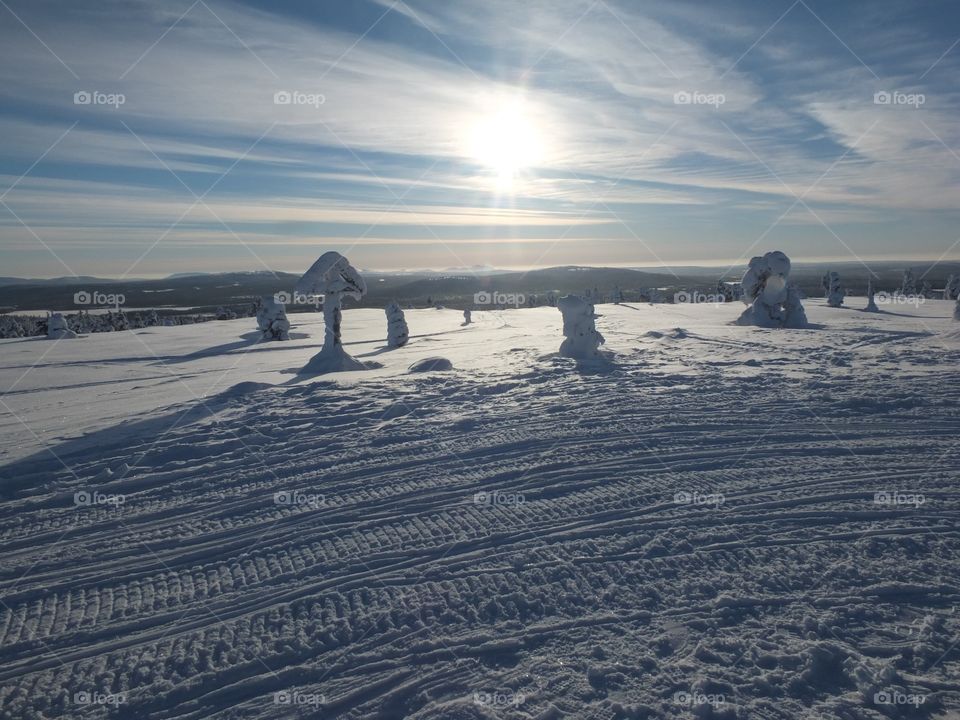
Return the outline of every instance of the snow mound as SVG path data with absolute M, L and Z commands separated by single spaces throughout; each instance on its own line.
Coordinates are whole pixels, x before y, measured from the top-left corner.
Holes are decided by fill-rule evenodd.
M 299 370 L 297 374 L 314 375 L 336 372 L 361 371 L 368 369 L 367 365 L 351 356 L 339 344 L 334 346 L 325 345 L 321 351 L 312 357 L 304 367 Z
M 441 357 L 430 357 L 417 361 L 410 365 L 409 372 L 414 373 L 418 373 L 436 371 L 448 371 L 453 370 L 453 364 L 449 359 Z
M 749 325 L 770 328 L 804 328 L 808 326 L 808 321 L 797 290 L 788 283 L 791 264 L 789 259 L 782 251 L 774 251 L 751 259 L 749 266 L 741 282 L 744 293 L 743 300 L 749 306 L 735 322 L 739 325 Z

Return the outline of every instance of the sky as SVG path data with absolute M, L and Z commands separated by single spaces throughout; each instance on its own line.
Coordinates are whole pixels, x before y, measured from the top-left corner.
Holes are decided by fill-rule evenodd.
M 875 261 L 881 259 L 960 259 L 960 89 L 960 9 L 955 2 L 780 0 L 629 2 L 622 0 L 372 0 L 199 0 L 135 1 L 0 0 L 0 275 L 158 277 L 179 271 L 304 270 L 327 249 L 344 253 L 357 267 L 382 270 L 432 268 L 744 264 L 751 256 L 778 248 L 797 260 Z

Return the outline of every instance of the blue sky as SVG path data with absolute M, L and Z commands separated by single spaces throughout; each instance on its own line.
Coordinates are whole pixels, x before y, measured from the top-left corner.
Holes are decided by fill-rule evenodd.
M 0 12 L 0 275 L 53 276 L 76 274 L 146 277 L 193 270 L 304 270 L 321 252 L 336 248 L 362 268 L 533 267 L 560 265 L 743 264 L 752 255 L 780 248 L 797 260 L 957 259 L 960 235 L 959 10 L 954 2 L 828 2 L 812 0 L 640 3 L 617 0 L 285 1 L 58 2 L 2 0 Z

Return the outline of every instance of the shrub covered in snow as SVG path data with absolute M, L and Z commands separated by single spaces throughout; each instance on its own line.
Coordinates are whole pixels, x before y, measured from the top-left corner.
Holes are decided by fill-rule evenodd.
M 917 286 L 915 277 L 912 269 L 907 268 L 903 274 L 901 289 L 901 294 L 907 296 L 913 296 L 917 294 Z
M 289 340 L 289 334 L 290 324 L 286 316 L 284 304 L 273 296 L 264 296 L 258 305 L 256 316 L 258 328 L 264 340 Z
M 387 319 L 387 326 L 388 334 L 387 343 L 390 348 L 398 348 L 407 344 L 409 337 L 409 332 L 404 313 L 399 304 L 395 301 L 391 301 L 385 308 L 385 312 Z
M 876 304 L 875 299 L 875 293 L 872 279 L 868 279 L 867 294 L 867 304 L 863 311 L 870 312 L 879 312 L 879 309 Z
M 470 324 L 472 320 L 471 315 L 471 310 L 469 309 L 465 309 L 463 313 L 464 319 L 464 325 Z
M 960 321 L 960 298 L 958 298 L 957 303 L 954 310 L 954 314 L 953 316 L 955 321 Z
M 823 285 L 826 294 L 827 304 L 831 307 L 841 307 L 844 300 L 844 290 L 841 284 L 839 273 L 831 271 L 824 275 L 823 281 Z
M 557 306 L 563 315 L 563 334 L 565 338 L 560 348 L 560 354 L 566 357 L 581 359 L 589 359 L 597 356 L 599 346 L 604 343 L 604 338 L 595 328 L 595 315 L 593 305 L 580 296 L 568 295 L 559 299 Z
M 60 313 L 52 313 L 48 319 L 47 324 L 47 337 L 53 339 L 59 339 L 76 338 L 77 336 L 70 328 L 64 316 Z
M 944 292 L 945 299 L 952 300 L 956 300 L 960 299 L 960 275 L 955 274 L 951 274 L 947 279 Z
M 295 291 L 306 296 L 322 295 L 325 327 L 325 339 L 321 352 L 314 356 L 300 372 L 317 373 L 367 369 L 364 365 L 346 353 L 341 343 L 342 300 L 344 296 L 360 299 L 367 291 L 366 282 L 344 256 L 333 250 L 322 255 L 298 281 Z
M 797 289 L 788 283 L 791 264 L 789 258 L 781 251 L 773 251 L 751 259 L 749 266 L 742 280 L 743 300 L 748 306 L 737 321 L 738 325 L 752 325 L 771 328 L 802 328 L 808 325 L 807 319 Z

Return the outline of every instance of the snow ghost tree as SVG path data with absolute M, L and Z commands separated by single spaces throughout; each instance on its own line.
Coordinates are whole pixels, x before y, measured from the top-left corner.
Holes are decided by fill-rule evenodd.
M 470 309 L 465 309 L 463 312 L 464 321 L 464 325 L 470 324 L 472 320 L 471 316 L 472 314 Z
M 956 300 L 960 299 L 960 275 L 952 274 L 947 279 L 944 294 L 944 298 L 950 300 Z
M 909 268 L 904 271 L 901 288 L 901 295 L 907 295 L 912 296 L 917 294 L 917 289 L 916 280 L 912 269 Z
M 844 291 L 840 281 L 840 277 L 837 272 L 831 271 L 824 276 L 824 285 L 826 292 L 827 304 L 831 307 L 837 308 L 842 306 L 844 299 Z
M 960 298 L 958 298 L 957 303 L 954 310 L 954 316 L 953 316 L 955 321 L 960 321 Z
M 921 286 L 919 290 L 919 295 L 924 298 L 928 298 L 929 299 L 933 297 L 933 289 L 931 283 L 927 280 L 923 280 Z
M 366 366 L 346 353 L 341 343 L 342 297 L 347 296 L 359 300 L 367 291 L 366 283 L 355 268 L 339 253 L 331 251 L 322 255 L 299 280 L 295 289 L 296 293 L 311 296 L 322 295 L 325 327 L 325 339 L 321 352 L 314 356 L 300 372 L 304 373 L 318 373 L 366 369 Z
M 396 301 L 392 301 L 385 307 L 385 312 L 387 319 L 387 325 L 388 335 L 387 342 L 389 347 L 394 348 L 398 348 L 407 344 L 409 337 L 409 332 L 403 311 Z
M 52 313 L 49 317 L 47 323 L 47 337 L 53 339 L 63 339 L 76 338 L 77 336 L 70 328 L 64 316 L 60 313 Z
M 770 328 L 803 328 L 808 326 L 806 315 L 796 288 L 788 284 L 791 263 L 788 257 L 780 251 L 774 251 L 751 259 L 749 266 L 741 282 L 743 293 L 742 300 L 749 305 L 736 322 L 740 325 L 753 325 Z
M 875 301 L 875 293 L 872 278 L 868 279 L 867 292 L 867 304 L 863 311 L 870 312 L 879 312 L 879 309 Z
M 271 296 L 266 296 L 261 299 L 256 314 L 258 328 L 264 340 L 289 340 L 289 334 L 290 324 L 286 316 L 284 304 L 275 297 Z
M 565 338 L 559 350 L 562 356 L 579 359 L 589 359 L 599 357 L 598 347 L 605 342 L 603 336 L 595 329 L 595 317 L 593 305 L 580 296 L 568 295 L 559 299 L 557 305 L 562 314 L 563 320 L 563 334 Z

